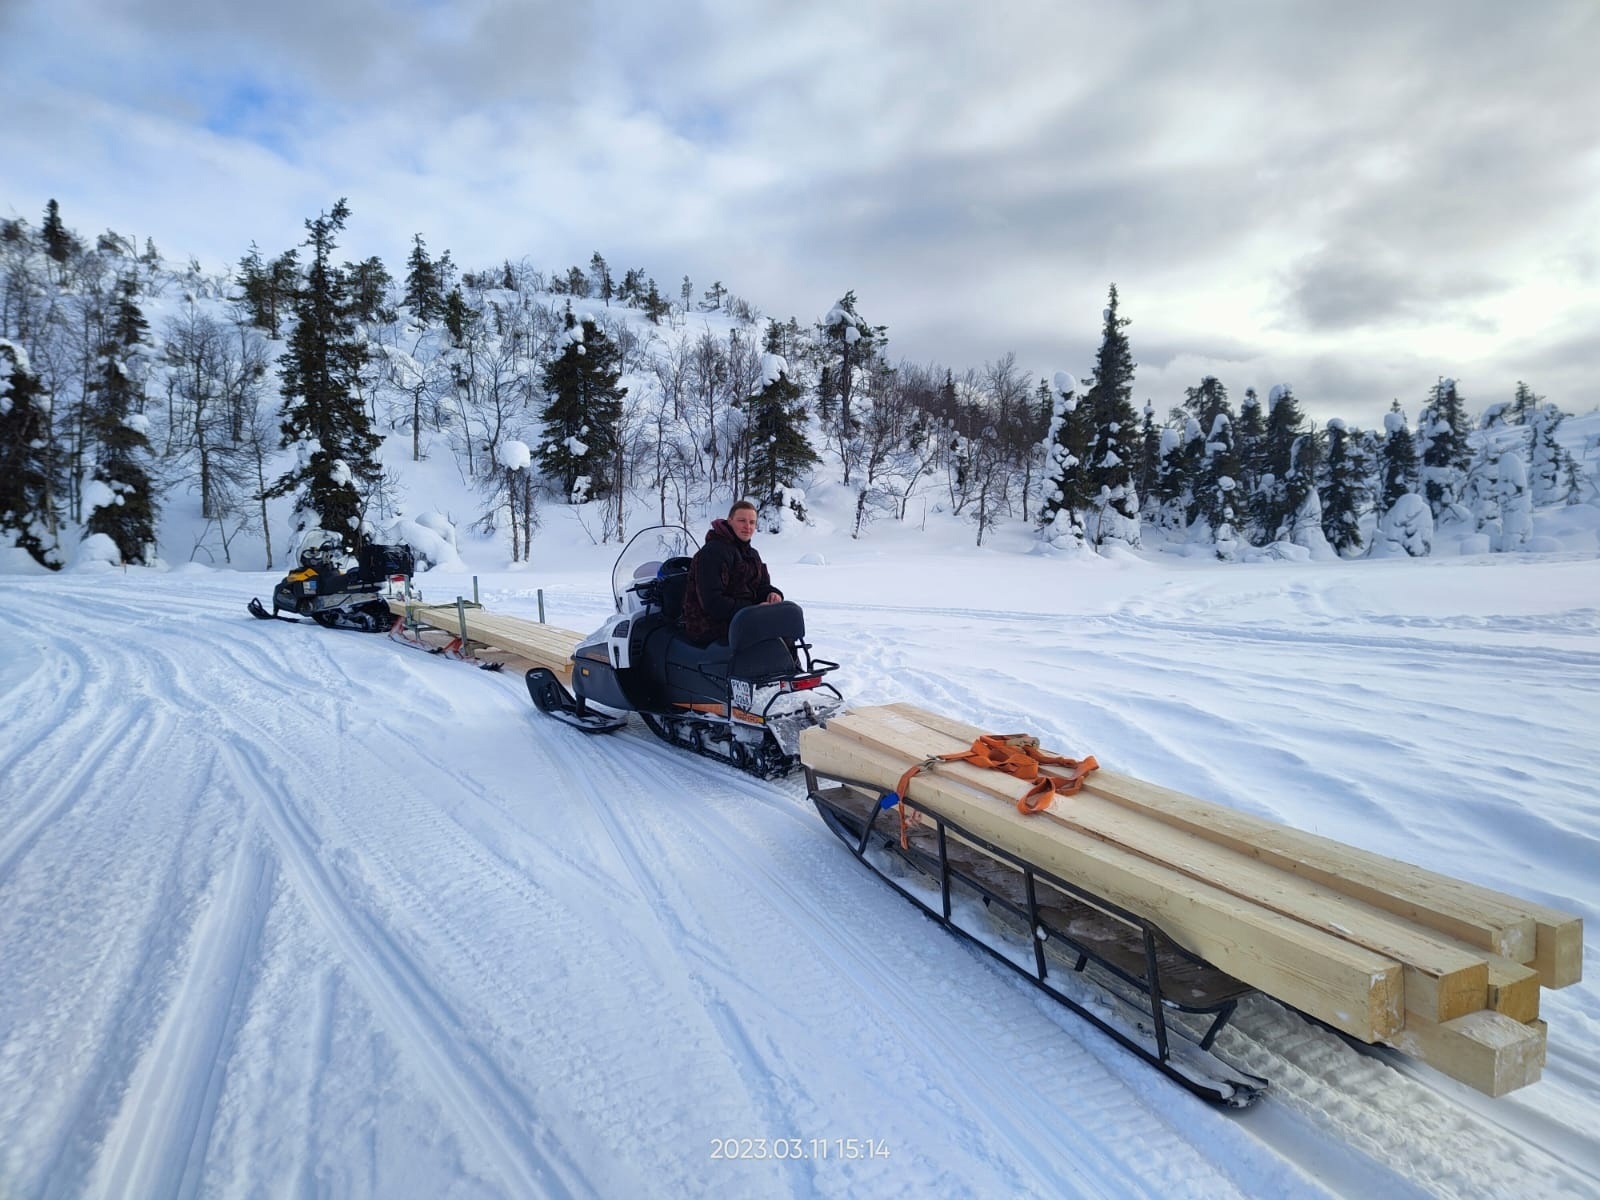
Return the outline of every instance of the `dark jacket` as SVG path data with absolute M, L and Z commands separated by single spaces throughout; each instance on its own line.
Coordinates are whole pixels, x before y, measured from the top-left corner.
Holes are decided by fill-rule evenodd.
M 767 568 L 752 545 L 739 539 L 725 519 L 716 519 L 707 534 L 704 545 L 693 558 L 683 603 L 683 621 L 685 636 L 701 645 L 726 639 L 733 616 L 741 608 L 764 603 L 769 593 L 779 590 L 772 585 Z

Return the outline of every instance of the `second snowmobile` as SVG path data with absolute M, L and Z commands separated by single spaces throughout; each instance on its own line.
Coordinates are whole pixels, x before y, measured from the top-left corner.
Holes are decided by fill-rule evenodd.
M 667 742 L 727 762 L 762 779 L 783 774 L 797 766 L 800 731 L 824 721 L 843 705 L 843 695 L 823 677 L 839 664 L 812 657 L 800 606 L 788 601 L 742 608 L 733 618 L 727 641 L 701 647 L 685 637 L 678 623 L 696 540 L 682 527 L 658 526 L 637 533 L 618 557 L 611 580 L 616 613 L 577 646 L 573 654 L 572 692 L 547 668 L 530 669 L 525 677 L 532 701 L 542 712 L 592 733 L 622 728 L 629 712 L 637 712 L 651 731 Z
M 414 555 L 407 545 L 365 544 L 354 559 L 347 558 L 336 535 L 320 530 L 310 530 L 301 545 L 298 568 L 290 571 L 274 588 L 271 613 L 254 597 L 247 608 L 256 618 L 294 621 L 305 617 L 324 627 L 352 629 L 367 632 L 385 632 L 394 622 L 382 595 L 394 579 L 408 583 L 415 570 Z

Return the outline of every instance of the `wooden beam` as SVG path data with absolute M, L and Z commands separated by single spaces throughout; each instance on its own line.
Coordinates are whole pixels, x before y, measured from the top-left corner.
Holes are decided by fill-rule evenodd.
M 473 646 L 492 647 L 530 665 L 548 668 L 565 678 L 570 678 L 572 653 L 585 636 L 570 630 L 517 617 L 490 613 L 478 606 L 465 609 L 467 639 Z M 388 598 L 389 609 L 409 622 L 422 624 L 454 636 L 460 634 L 461 618 L 455 605 L 424 605 L 395 598 Z
M 1486 1007 L 1488 975 L 1484 952 L 1467 950 L 1383 910 L 1323 888 L 1317 884 L 1093 795 L 1080 794 L 1058 799 L 1048 810 L 1032 818 L 1036 823 L 1058 822 L 1399 962 L 1404 970 L 1405 1009 L 1433 1021 L 1445 1021 Z M 903 759 L 903 767 L 968 744 L 877 709 L 858 709 L 830 720 L 828 728 Z M 1030 785 L 996 771 L 951 762 L 931 769 L 1014 804 Z
M 932 773 L 911 785 L 916 802 L 1052 873 L 1148 919 L 1180 945 L 1233 976 L 1366 1042 L 1397 1033 L 1404 1023 L 1402 971 L 1399 963 L 1124 850 L 1066 827 L 1052 826 L 1047 832 L 1004 802 Z M 903 769 L 900 760 L 827 729 L 812 728 L 801 733 L 801 760 L 828 777 L 892 789 Z
M 1404 1031 L 1385 1039 L 1385 1043 L 1494 1098 L 1540 1079 L 1546 1056 L 1546 1028 L 1543 1022 L 1524 1024 L 1500 1012 L 1482 1011 L 1437 1024 L 1417 1018 L 1408 1020 Z
M 1086 790 L 1238 850 L 1506 958 L 1534 964 L 1545 987 L 1563 987 L 1582 979 L 1582 921 L 1579 917 L 1190 796 L 1103 769 L 1091 775 Z M 930 727 L 961 736 L 977 736 L 977 727 L 903 704 L 885 706 Z

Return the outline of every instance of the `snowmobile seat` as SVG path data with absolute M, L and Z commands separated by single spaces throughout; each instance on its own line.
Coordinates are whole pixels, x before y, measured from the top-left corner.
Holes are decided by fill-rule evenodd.
M 669 692 L 675 697 L 721 701 L 727 678 L 758 680 L 795 673 L 799 668 L 791 642 L 804 638 L 804 614 L 797 604 L 786 602 L 751 606 L 736 613 L 730 627 L 729 639 L 701 647 L 680 635 L 672 636 L 665 650 L 665 671 Z

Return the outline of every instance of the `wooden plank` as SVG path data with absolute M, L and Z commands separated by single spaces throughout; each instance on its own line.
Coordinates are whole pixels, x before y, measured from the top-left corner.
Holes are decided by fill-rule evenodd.
M 1385 1040 L 1387 1044 L 1494 1098 L 1539 1080 L 1545 1062 L 1547 1041 L 1544 1022 L 1523 1024 L 1500 1012 L 1482 1011 L 1437 1024 L 1417 1018 L 1408 1021 L 1404 1030 Z
M 572 654 L 584 635 L 559 627 L 512 616 L 490 613 L 478 606 L 465 609 L 467 637 L 472 646 L 494 648 L 526 664 L 551 669 L 565 680 L 570 679 Z M 461 614 L 454 605 L 426 605 L 389 598 L 390 610 L 412 622 L 422 624 L 457 637 L 461 629 Z
M 1091 776 L 1086 790 L 1248 854 L 1403 917 L 1514 961 L 1533 963 L 1546 987 L 1566 986 L 1581 979 L 1582 923 L 1579 917 L 1213 803 L 1102 769 Z M 975 727 L 903 703 L 886 707 L 934 728 L 960 735 L 982 732 Z
M 1054 826 L 1042 837 L 1039 825 L 1005 803 L 950 779 L 931 774 L 911 786 L 917 803 L 1053 873 L 1154 922 L 1167 936 L 1223 971 L 1364 1041 L 1375 1041 L 1399 1031 L 1404 1021 L 1401 965 L 1392 960 L 1070 828 Z M 801 760 L 826 775 L 892 789 L 903 769 L 898 759 L 827 729 L 812 728 L 801 733 Z
M 1080 794 L 1058 800 L 1034 821 L 1059 822 L 1284 915 L 1402 963 L 1406 1010 L 1433 1021 L 1445 1021 L 1486 1007 L 1488 971 L 1483 951 L 1468 951 L 1380 909 L 1323 888 L 1314 883 L 1096 796 Z M 929 730 L 895 713 L 859 708 L 829 721 L 829 729 L 903 758 L 903 768 L 937 754 L 964 749 L 971 742 Z M 1030 785 L 992 770 L 953 763 L 931 768 L 1014 804 Z

